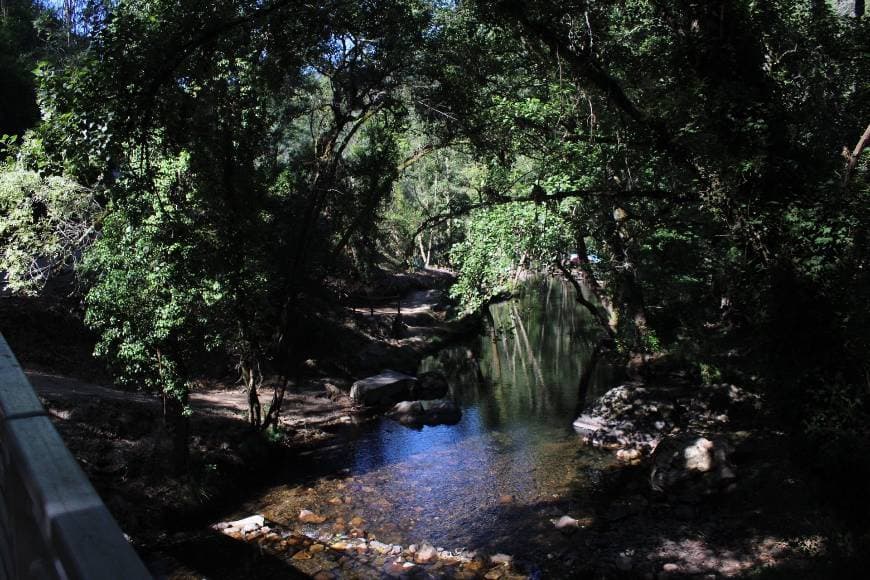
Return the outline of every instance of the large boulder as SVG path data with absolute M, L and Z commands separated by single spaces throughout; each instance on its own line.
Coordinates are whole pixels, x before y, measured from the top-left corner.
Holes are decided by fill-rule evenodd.
M 736 478 L 735 466 L 729 461 L 734 448 L 724 439 L 715 437 L 711 439 L 695 433 L 682 433 L 662 440 L 653 453 L 650 483 L 652 490 L 686 499 L 696 499 L 729 489 Z
M 418 374 L 416 383 L 411 388 L 411 398 L 415 400 L 428 400 L 441 399 L 447 396 L 449 391 L 449 387 L 445 374 L 439 371 L 431 371 Z
M 411 427 L 421 427 L 425 425 L 457 424 L 461 419 L 461 410 L 456 403 L 448 399 L 427 401 L 403 401 L 396 404 L 389 414 L 391 418 L 404 425 Z
M 356 403 L 367 406 L 378 406 L 389 405 L 409 398 L 412 387 L 416 381 L 414 377 L 391 370 L 385 370 L 379 374 L 354 382 L 350 391 L 350 397 Z
M 732 428 L 740 428 L 750 426 L 757 417 L 762 405 L 759 396 L 735 385 L 726 383 L 706 385 L 698 389 L 694 395 L 683 402 L 686 410 L 686 427 L 695 430 L 707 430 L 726 424 Z

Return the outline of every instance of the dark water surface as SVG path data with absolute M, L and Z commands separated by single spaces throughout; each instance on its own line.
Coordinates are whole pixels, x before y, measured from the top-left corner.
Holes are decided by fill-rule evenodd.
M 385 418 L 359 427 L 349 440 L 314 453 L 288 469 L 288 480 L 296 483 L 276 486 L 251 506 L 273 520 L 295 526 L 300 509 L 309 509 L 328 518 L 321 529 L 349 532 L 352 518 L 361 518 L 366 532 L 380 541 L 405 545 L 426 542 L 448 549 L 466 548 L 517 554 L 530 559 L 554 557 L 550 550 L 564 541 L 550 520 L 565 514 L 580 518 L 592 512 L 588 493 L 603 470 L 613 464 L 610 455 L 581 447 L 571 425 L 579 406 L 578 384 L 583 366 L 589 357 L 594 329 L 587 313 L 574 301 L 573 290 L 559 281 L 543 279 L 528 283 L 519 297 L 490 307 L 491 318 L 485 335 L 469 346 L 449 348 L 423 362 L 420 371 L 442 369 L 450 379 L 452 397 L 460 404 L 463 414 L 459 424 L 410 429 Z M 594 377 L 587 399 L 610 387 L 610 369 L 601 368 Z

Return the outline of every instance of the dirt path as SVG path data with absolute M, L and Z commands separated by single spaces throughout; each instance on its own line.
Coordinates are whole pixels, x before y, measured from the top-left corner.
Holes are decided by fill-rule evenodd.
M 291 386 L 286 393 L 283 407 L 282 426 L 311 436 L 313 430 L 322 429 L 335 424 L 351 422 L 352 404 L 345 398 L 332 399 L 327 394 L 336 390 L 327 386 L 333 382 L 330 378 L 311 379 L 296 387 Z M 65 407 L 81 402 L 104 402 L 117 405 L 126 403 L 158 410 L 163 402 L 158 394 L 117 388 L 41 370 L 30 369 L 25 372 L 37 393 L 46 401 Z M 367 347 L 380 354 L 383 346 L 415 349 L 427 341 L 429 336 L 437 332 L 445 317 L 441 306 L 445 299 L 444 291 L 436 289 L 420 289 L 405 292 L 401 300 L 403 329 L 401 337 L 374 339 Z M 248 410 L 247 392 L 236 385 L 223 383 L 194 389 L 190 394 L 190 405 L 198 415 L 245 420 Z M 396 318 L 396 308 L 394 303 L 380 305 L 372 310 L 359 307 L 346 307 L 356 316 L 376 325 L 391 325 Z M 271 388 L 262 388 L 260 398 L 262 404 L 267 404 L 271 396 Z
M 73 378 L 28 369 L 25 373 L 39 396 L 51 402 L 62 402 L 67 405 L 82 401 L 100 401 L 122 403 L 158 408 L 162 403 L 160 397 L 155 394 L 124 390 L 90 383 Z M 335 401 L 325 396 L 324 381 L 316 381 L 300 389 L 290 389 L 285 396 L 282 424 L 292 429 L 311 429 L 335 423 L 349 422 L 349 414 L 352 410 L 350 402 L 343 400 Z M 197 413 L 214 416 L 220 416 L 244 420 L 248 410 L 246 393 L 239 387 L 212 387 L 194 391 L 190 395 L 190 404 Z M 261 394 L 261 401 L 267 402 L 271 391 L 267 389 Z
M 95 384 L 64 376 L 39 371 L 27 370 L 26 374 L 38 395 L 46 399 L 54 401 L 62 400 L 72 402 L 76 400 L 89 399 L 108 401 L 117 401 L 150 406 L 158 406 L 162 404 L 160 397 L 155 394 L 119 389 Z M 229 388 L 211 388 L 206 390 L 191 393 L 190 398 L 191 406 L 198 411 L 209 413 L 236 415 L 244 414 L 247 410 L 247 395 L 239 389 Z
M 426 290 L 418 290 L 412 291 L 401 298 L 401 315 L 432 314 L 435 308 L 443 299 L 443 292 L 436 289 L 430 289 Z M 397 314 L 397 306 L 395 300 L 385 305 L 384 304 L 371 308 L 352 307 L 353 311 L 362 310 L 367 313 L 382 316 L 391 316 Z

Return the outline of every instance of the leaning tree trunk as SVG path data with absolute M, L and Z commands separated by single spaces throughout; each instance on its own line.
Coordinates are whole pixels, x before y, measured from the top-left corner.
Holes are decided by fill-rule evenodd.
M 610 338 L 615 338 L 615 331 L 611 324 L 611 319 L 606 310 L 602 307 L 590 301 L 583 296 L 582 286 L 573 275 L 562 263 L 559 259 L 553 261 L 554 266 L 560 271 L 565 278 L 574 288 L 576 301 L 585 308 L 594 317 L 605 334 Z
M 264 430 L 273 427 L 277 428 L 288 383 L 288 379 L 285 377 L 281 384 L 275 386 L 271 402 L 268 410 L 261 427 Z
M 584 284 L 590 291 L 597 301 L 606 312 L 608 319 L 608 326 L 615 332 L 617 320 L 615 310 L 611 300 L 602 287 L 593 270 L 592 265 L 589 259 L 589 252 L 586 243 L 584 232 L 578 232 L 575 240 L 581 274 L 581 279 Z

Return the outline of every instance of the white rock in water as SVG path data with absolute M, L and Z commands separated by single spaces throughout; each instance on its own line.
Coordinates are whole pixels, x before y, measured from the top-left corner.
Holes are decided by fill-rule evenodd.
M 590 434 L 604 428 L 605 426 L 605 421 L 599 417 L 588 415 L 582 415 L 573 422 L 573 427 L 579 434 Z
M 711 452 L 714 446 L 713 442 L 703 437 L 699 437 L 693 444 L 686 447 L 683 452 L 686 461 L 685 466 L 687 470 L 706 472 L 712 468 L 713 458 Z
M 561 531 L 567 533 L 571 533 L 579 528 L 579 522 L 578 520 L 567 515 L 564 515 L 558 519 L 553 521 L 556 528 Z
M 231 522 L 228 522 L 222 527 L 227 528 L 235 528 L 246 532 L 261 528 L 265 523 L 265 518 L 261 515 L 254 515 L 243 519 Z
M 513 559 L 510 555 L 499 553 L 490 557 L 490 562 L 495 565 L 501 565 L 499 564 L 509 565 Z
M 728 458 L 733 451 L 727 440 L 721 439 L 712 440 L 697 434 L 687 433 L 665 438 L 655 449 L 650 477 L 650 484 L 653 491 L 682 494 L 688 496 L 699 495 L 708 495 L 719 492 L 732 483 L 736 477 L 735 468 Z
M 436 559 L 437 555 L 437 551 L 436 548 L 428 544 L 424 544 L 424 545 L 420 547 L 415 556 L 415 561 L 418 563 L 428 563 Z

